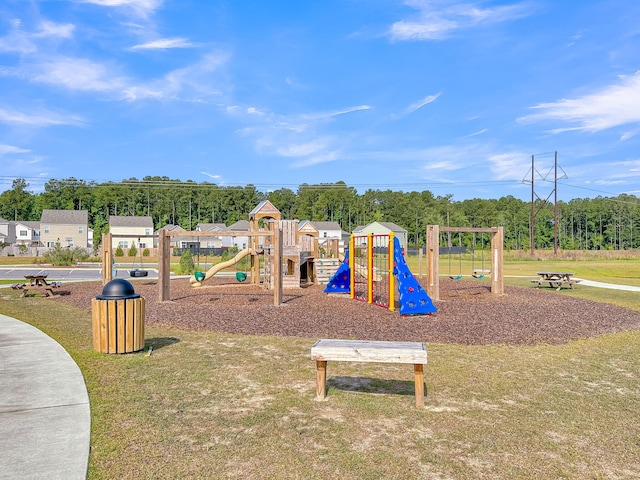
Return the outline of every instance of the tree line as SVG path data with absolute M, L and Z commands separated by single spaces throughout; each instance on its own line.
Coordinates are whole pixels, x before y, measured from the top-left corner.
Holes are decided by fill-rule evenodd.
M 241 187 L 222 186 L 206 182 L 182 181 L 159 176 L 148 176 L 140 180 L 133 178 L 119 182 L 95 183 L 73 178 L 48 180 L 42 192 L 32 194 L 25 179 L 14 179 L 12 188 L 0 194 L 0 217 L 11 220 L 39 221 L 43 209 L 83 209 L 88 211 L 90 227 L 94 229 L 95 245 L 99 244 L 102 233 L 108 231 L 109 215 L 136 216 L 151 216 L 156 230 L 168 224 L 178 225 L 187 230 L 195 230 L 197 223 L 223 223 L 227 225 L 248 217 L 249 212 L 262 200 L 269 200 L 282 212 L 283 218 L 317 221 L 335 221 L 347 232 L 374 221 L 392 222 L 408 230 L 410 244 L 420 246 L 425 244 L 425 228 L 429 224 L 457 227 L 477 227 L 504 226 L 506 249 L 528 249 L 532 204 L 508 195 L 497 199 L 471 199 L 453 202 L 452 195 L 434 196 L 429 190 L 408 192 L 370 189 L 362 193 L 342 182 L 323 184 L 300 184 L 296 191 L 286 187 L 262 193 L 252 184 Z M 616 197 L 600 197 L 558 202 L 559 247 L 563 249 L 632 249 L 640 247 L 640 200 L 634 195 L 620 195 Z M 554 241 L 554 206 L 539 199 L 534 204 L 535 248 L 552 248 Z M 470 236 L 449 241 L 470 244 Z

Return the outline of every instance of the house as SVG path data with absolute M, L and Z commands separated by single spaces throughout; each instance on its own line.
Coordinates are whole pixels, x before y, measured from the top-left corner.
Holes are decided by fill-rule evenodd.
M 185 232 L 185 229 L 178 225 L 171 224 L 167 224 L 155 232 L 156 237 L 154 239 L 154 247 L 157 247 L 157 237 L 160 230 L 167 230 L 171 232 Z M 170 248 L 176 248 L 181 247 L 181 243 L 188 243 L 184 240 L 188 237 L 170 237 Z
M 113 215 L 109 217 L 109 232 L 114 236 L 112 239 L 112 247 L 115 248 L 119 247 L 125 249 L 130 248 L 134 246 L 139 249 L 150 248 L 153 244 L 152 238 L 148 236 L 153 235 L 153 219 L 149 216 L 115 216 Z
M 311 226 L 317 233 L 318 238 L 321 240 L 324 238 L 336 238 L 341 239 L 341 234 L 342 230 L 340 225 L 338 222 L 316 221 L 307 221 L 307 220 L 300 223 L 299 231 L 306 230 Z
M 362 236 L 370 233 L 377 234 L 390 234 L 392 231 L 397 239 L 398 238 L 400 244 L 403 249 L 407 247 L 408 234 L 407 230 L 391 222 L 379 222 L 375 221 L 359 229 L 357 233 L 354 229 L 354 235 Z
M 200 248 L 218 248 L 222 247 L 223 242 L 221 237 L 209 236 L 199 238 Z M 224 223 L 198 223 L 196 226 L 196 231 L 206 232 L 225 231 L 228 229 Z
M 15 222 L 10 221 L 6 219 L 0 217 L 0 244 L 13 244 L 15 241 Z
M 77 247 L 88 248 L 88 210 L 57 210 L 45 209 L 42 213 L 40 223 L 40 240 L 43 245 L 49 247 L 53 247 L 57 244 L 63 247 L 67 247 L 72 248 Z
M 28 246 L 36 246 L 40 245 L 40 222 L 36 221 L 17 221 L 13 222 L 15 230 L 15 244 L 22 244 Z
M 238 232 L 238 236 L 228 236 L 222 237 L 222 247 L 237 247 L 241 250 L 249 247 L 249 237 L 241 234 L 245 232 L 249 232 L 250 228 L 250 222 L 247 220 L 240 220 L 226 228 L 229 231 Z

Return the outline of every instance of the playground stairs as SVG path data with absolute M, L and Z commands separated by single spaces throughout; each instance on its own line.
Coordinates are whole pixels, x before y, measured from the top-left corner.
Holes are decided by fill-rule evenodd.
M 316 283 L 320 285 L 327 285 L 336 272 L 340 266 L 341 262 L 338 258 L 316 258 L 314 262 L 315 262 L 315 267 Z

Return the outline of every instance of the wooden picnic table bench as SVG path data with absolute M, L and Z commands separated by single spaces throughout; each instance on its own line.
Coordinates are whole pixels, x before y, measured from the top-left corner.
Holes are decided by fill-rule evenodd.
M 427 362 L 427 351 L 425 343 L 415 342 L 369 341 L 328 339 L 321 339 L 311 347 L 311 358 L 316 361 L 316 400 L 322 400 L 326 399 L 326 373 L 328 361 L 372 362 L 387 363 L 405 363 L 414 365 L 414 374 L 416 406 L 421 408 L 424 404 L 424 378 L 423 367 Z
M 60 282 L 46 282 L 47 275 L 25 275 L 25 279 L 29 282 L 12 285 L 12 288 L 22 290 L 22 297 L 26 296 L 30 293 L 38 293 L 44 297 L 51 297 L 55 295 L 54 289 L 59 287 L 63 284 Z
M 580 279 L 575 279 L 571 277 L 575 274 L 572 272 L 561 272 L 545 271 L 543 272 L 537 272 L 539 279 L 533 279 L 529 282 L 534 283 L 538 289 L 544 284 L 548 283 L 550 287 L 556 288 L 558 292 L 563 286 L 567 286 L 573 290 L 574 285 L 580 282 Z

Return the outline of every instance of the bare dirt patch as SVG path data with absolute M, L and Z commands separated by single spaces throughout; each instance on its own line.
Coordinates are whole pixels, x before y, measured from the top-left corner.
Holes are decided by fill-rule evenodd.
M 618 331 L 640 329 L 640 313 L 608 304 L 593 302 L 535 288 L 505 287 L 505 296 L 491 295 L 488 285 L 474 281 L 442 279 L 440 287 L 442 301 L 436 302 L 438 312 L 431 316 L 402 316 L 398 313 L 350 299 L 326 295 L 321 286 L 284 290 L 284 306 L 273 307 L 273 294 L 257 286 L 236 283 L 230 279 L 220 278 L 200 288 L 193 288 L 186 279 L 172 280 L 171 285 L 171 302 L 158 302 L 158 288 L 155 281 L 133 281 L 136 291 L 147 300 L 145 323 L 150 326 L 168 326 L 191 330 L 207 330 L 230 333 L 304 337 L 410 341 L 422 341 L 434 343 L 531 345 L 540 343 L 561 344 L 574 339 L 587 338 Z M 91 299 L 102 292 L 102 284 L 96 283 L 66 283 L 63 288 L 67 293 L 55 299 L 88 311 L 91 307 Z

